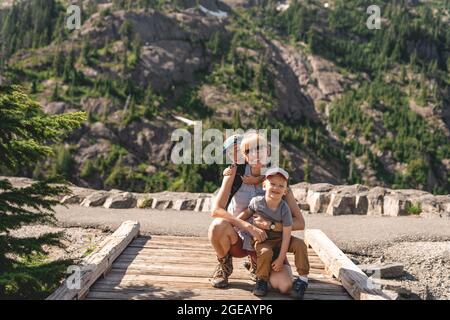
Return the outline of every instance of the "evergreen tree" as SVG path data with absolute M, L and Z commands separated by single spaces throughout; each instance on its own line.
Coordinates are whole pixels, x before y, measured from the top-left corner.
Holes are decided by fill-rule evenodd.
M 57 50 L 59 51 L 55 54 L 53 62 L 53 67 L 54 71 L 57 76 L 61 76 L 64 74 L 65 66 L 65 56 L 63 51 L 61 50 Z
M 59 87 L 58 83 L 56 83 L 52 94 L 51 99 L 53 101 L 57 101 L 59 98 Z
M 242 128 L 242 124 L 240 119 L 240 115 L 238 110 L 234 110 L 233 113 L 232 122 L 232 126 L 235 130 L 241 128 Z
M 0 180 L 0 271 L 0 297 L 22 298 L 31 291 L 53 290 L 46 281 L 58 282 L 58 278 L 64 273 L 65 265 L 50 263 L 40 266 L 34 265 L 30 268 L 27 263 L 27 257 L 34 254 L 44 254 L 43 245 L 58 244 L 59 234 L 47 234 L 37 238 L 17 238 L 10 235 L 11 231 L 16 230 L 25 225 L 39 223 L 49 223 L 54 221 L 53 207 L 59 203 L 56 197 L 69 193 L 69 189 L 65 186 L 60 184 L 50 186 L 49 182 L 56 182 L 56 180 L 42 181 L 37 182 L 28 187 L 20 188 L 13 187 L 8 180 Z M 14 172 L 20 169 L 35 166 L 38 161 L 52 154 L 52 148 L 47 144 L 56 142 L 80 125 L 85 118 L 83 113 L 77 113 L 58 115 L 49 115 L 43 112 L 41 106 L 31 100 L 17 87 L 0 87 L 0 118 L 2 122 L 0 129 L 0 165 Z
M 36 80 L 34 80 L 32 81 L 31 92 L 32 94 L 36 94 L 37 92 L 37 85 Z

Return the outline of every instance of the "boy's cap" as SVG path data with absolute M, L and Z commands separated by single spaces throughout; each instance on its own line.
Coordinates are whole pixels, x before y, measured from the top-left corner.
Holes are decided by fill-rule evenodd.
M 231 136 L 226 139 L 223 145 L 223 153 L 227 153 L 225 152 L 232 146 L 236 144 L 240 144 L 242 140 L 243 136 L 239 134 L 236 134 Z
M 289 179 L 289 175 L 288 172 L 281 168 L 277 167 L 272 167 L 274 168 L 270 168 L 266 171 L 265 176 L 267 179 L 270 176 L 278 174 L 280 174 L 287 180 Z

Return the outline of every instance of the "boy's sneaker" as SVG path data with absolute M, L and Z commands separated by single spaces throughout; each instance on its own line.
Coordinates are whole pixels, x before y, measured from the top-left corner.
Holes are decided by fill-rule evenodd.
M 268 285 L 267 281 L 262 280 L 257 278 L 255 287 L 252 293 L 256 296 L 265 296 L 267 293 L 268 289 Z
M 251 280 L 256 282 L 257 279 L 256 274 L 256 265 L 251 258 L 252 257 L 248 257 L 248 260 L 243 262 L 244 267 L 250 272 L 250 278 Z
M 308 286 L 308 283 L 304 281 L 299 278 L 296 278 L 293 283 L 292 292 L 291 290 L 291 295 L 293 298 L 302 300 L 305 292 Z
M 211 283 L 213 287 L 218 288 L 224 288 L 228 286 L 228 277 L 232 274 L 233 270 L 232 256 L 228 253 L 226 256 L 222 258 L 218 258 L 218 264 L 212 278 Z

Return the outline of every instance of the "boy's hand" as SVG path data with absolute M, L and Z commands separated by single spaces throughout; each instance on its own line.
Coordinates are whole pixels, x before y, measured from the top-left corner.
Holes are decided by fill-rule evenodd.
M 244 175 L 246 176 L 242 176 L 242 180 L 244 184 L 251 185 L 256 185 L 260 183 L 260 179 L 259 177 L 255 177 L 250 175 Z
M 271 227 L 272 222 L 263 218 L 263 217 L 258 214 L 254 214 L 253 217 L 253 225 L 263 230 L 270 230 L 270 225 Z
M 281 271 L 284 263 L 284 259 L 281 259 L 281 257 L 278 257 L 271 265 L 272 269 L 276 272 L 277 272 Z

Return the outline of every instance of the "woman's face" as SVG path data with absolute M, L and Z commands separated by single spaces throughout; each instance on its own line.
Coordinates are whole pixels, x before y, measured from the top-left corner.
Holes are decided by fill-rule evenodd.
M 266 165 L 268 162 L 269 149 L 266 143 L 262 144 L 256 143 L 252 143 L 254 144 L 247 144 L 243 150 L 243 155 L 247 163 L 251 165 Z

